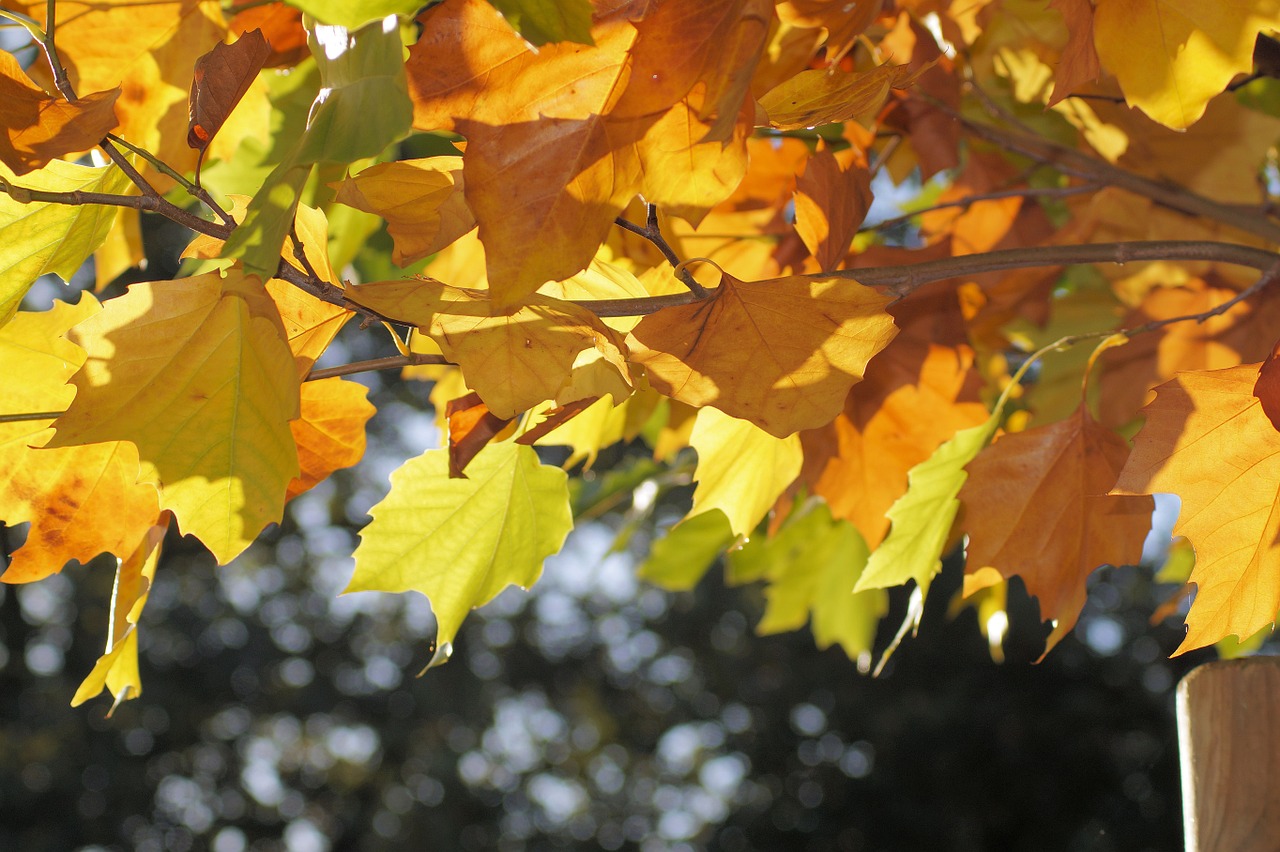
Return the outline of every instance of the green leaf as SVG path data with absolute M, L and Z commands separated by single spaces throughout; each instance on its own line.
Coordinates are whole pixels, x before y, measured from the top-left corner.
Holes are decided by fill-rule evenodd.
M 821 650 L 838 643 L 851 659 L 857 660 L 867 670 L 879 622 L 887 608 L 888 594 L 880 588 L 854 593 L 854 588 L 868 560 L 869 549 L 857 529 L 844 520 L 833 519 L 827 503 L 813 499 L 794 513 L 779 532 L 769 539 L 757 538 L 728 557 L 731 582 L 767 579 L 765 612 L 756 629 L 759 636 L 800 629 L 811 618 L 815 642 Z
M 290 0 L 289 4 L 299 9 L 326 24 L 336 25 L 350 29 L 357 29 L 372 22 L 381 21 L 392 14 L 411 18 L 425 3 L 421 0 L 344 0 Z
M 391 475 L 391 491 L 370 512 L 373 519 L 364 529 L 355 556 L 355 573 L 346 591 L 420 591 L 429 598 L 438 623 L 437 645 L 445 659 L 460 625 L 471 609 L 485 604 L 511 583 L 527 589 L 539 578 L 543 560 L 559 550 L 572 526 L 566 475 L 561 469 L 540 464 L 533 448 L 510 443 L 489 444 L 467 467 L 467 479 L 449 479 L 447 450 L 433 450 L 409 461 Z
M 998 409 L 987 422 L 961 431 L 938 448 L 932 456 L 908 471 L 908 491 L 894 503 L 887 514 L 892 523 L 889 534 L 872 555 L 854 590 L 882 589 L 901 585 L 913 579 L 925 594 L 931 581 L 941 568 L 941 558 L 960 504 L 956 497 L 967 477 L 965 466 L 990 442 L 1002 415 Z
M 114 221 L 118 208 L 98 205 L 71 205 L 37 202 L 23 204 L 0 192 L 0 326 L 8 322 L 14 315 L 27 291 L 40 276 L 52 272 L 67 280 L 104 241 Z M 58 192 L 84 191 L 123 194 L 131 184 L 128 177 L 114 165 L 92 168 L 57 160 L 18 179 L 9 168 L 0 163 L 0 178 L 27 189 Z
M 224 256 L 242 258 L 247 272 L 269 278 L 276 270 L 281 246 L 290 229 L 300 196 L 315 164 L 328 162 L 347 163 L 380 154 L 386 147 L 408 133 L 413 113 L 403 66 L 403 44 L 399 27 L 373 23 L 353 33 L 340 26 L 311 23 L 307 40 L 319 69 L 320 89 L 312 105 L 306 128 L 294 147 L 266 179 L 246 211 L 243 223 L 233 233 L 224 250 Z
M 489 0 L 492 4 L 524 39 L 536 47 L 546 43 L 569 41 L 584 44 L 594 44 L 590 31 L 592 8 L 589 0 Z
M 719 555 L 725 552 L 735 539 L 725 514 L 717 509 L 690 517 L 673 527 L 664 537 L 653 544 L 649 558 L 639 567 L 638 576 L 642 579 L 671 591 L 686 591 L 694 588 Z

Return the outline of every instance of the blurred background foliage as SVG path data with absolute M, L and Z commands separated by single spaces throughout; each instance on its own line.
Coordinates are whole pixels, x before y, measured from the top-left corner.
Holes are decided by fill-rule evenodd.
M 758 587 L 728 588 L 718 565 L 691 592 L 667 593 L 636 580 L 636 567 L 674 516 L 661 501 L 689 501 L 690 487 L 665 490 L 651 512 L 627 516 L 627 499 L 577 529 L 530 594 L 511 588 L 465 623 L 452 662 L 420 678 L 435 628 L 421 595 L 338 594 L 350 577 L 356 535 L 398 463 L 438 443 L 428 384 L 365 373 L 376 408 L 366 460 L 291 503 L 284 524 L 223 570 L 192 541 L 170 538 L 140 628 L 144 694 L 107 717 L 106 697 L 74 710 L 67 703 L 101 651 L 113 572 L 106 562 L 77 566 L 35 585 L 0 589 L 0 849 L 240 852 L 409 849 L 872 850 L 1168 850 L 1182 848 L 1173 691 L 1179 677 L 1209 654 L 1167 658 L 1183 633 L 1176 620 L 1151 627 L 1149 615 L 1177 586 L 1154 584 L 1152 566 L 1098 571 L 1077 631 L 1037 666 L 1044 633 L 1034 601 L 1011 588 L 1004 665 L 994 663 L 973 609 L 946 612 L 960 582 L 960 564 L 950 564 L 934 586 L 918 637 L 906 639 L 879 678 L 868 677 L 836 647 L 819 653 L 808 630 L 762 638 L 752 633 L 765 605 Z M 607 488 L 608 476 L 653 465 L 640 443 L 603 452 L 579 492 L 584 502 Z M 175 274 L 181 234 L 147 215 L 148 279 Z M 391 354 L 386 336 L 351 326 L 330 352 L 325 364 Z M 887 646 L 908 603 L 897 593 L 876 645 Z M 61 283 L 35 291 L 33 304 L 60 295 Z M 3 531 L 8 551 L 22 540 L 21 528 Z

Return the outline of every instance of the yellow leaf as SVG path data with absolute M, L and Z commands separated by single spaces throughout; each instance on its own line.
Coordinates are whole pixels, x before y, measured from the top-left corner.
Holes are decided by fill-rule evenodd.
M 866 116 L 877 111 L 885 104 L 892 89 L 909 87 L 917 75 L 908 66 L 886 64 L 865 72 L 847 72 L 836 69 L 814 69 L 801 72 L 762 96 L 759 103 L 769 116 L 769 126 L 784 130 L 793 130 L 846 121 Z
M 1252 71 L 1254 43 L 1260 31 L 1280 28 L 1280 6 L 1270 0 L 1096 0 L 1094 12 L 1094 42 L 1103 66 L 1117 77 L 1127 101 L 1158 122 L 1174 129 L 1185 129 L 1201 118 L 1210 99 L 1222 91 L 1235 75 Z
M 5 583 L 32 582 L 57 572 L 71 559 L 85 563 L 104 551 L 124 556 L 130 553 L 160 513 L 155 487 L 139 483 L 138 451 L 126 441 L 56 449 L 38 449 L 52 437 L 51 419 L 0 424 L 0 519 L 9 524 L 32 523 L 25 544 L 15 552 L 2 578 Z M 62 337 L 70 327 L 98 313 L 98 302 L 86 294 L 77 305 L 57 302 L 52 310 L 40 313 L 21 312 L 0 331 L 0 369 L 5 375 L 24 377 L 8 385 L 0 413 L 58 412 L 70 403 L 75 390 L 66 383 L 85 358 L 85 352 Z
M 749 535 L 774 505 L 778 498 L 800 473 L 803 457 L 799 436 L 793 435 L 783 438 L 775 437 L 748 422 L 722 413 L 713 408 L 703 408 L 698 412 L 689 443 L 697 452 L 698 460 L 694 476 L 697 483 L 689 518 L 716 509 L 722 510 L 729 520 L 734 535 Z
M 436 253 L 474 228 L 475 221 L 465 201 L 461 157 L 434 157 L 377 164 L 335 185 L 337 202 L 380 216 L 387 221 L 388 231 L 394 242 L 393 262 L 403 267 Z
M 645 366 L 652 386 L 665 395 L 697 407 L 711 405 L 728 414 L 750 421 L 778 438 L 828 423 L 837 416 L 851 387 L 863 377 L 869 360 L 891 342 L 898 329 L 885 310 L 891 299 L 853 281 L 799 276 L 744 283 L 726 274 L 707 300 L 654 313 L 638 323 L 629 336 L 633 360 Z
M 353 466 L 362 458 L 366 447 L 365 425 L 375 412 L 373 405 L 367 401 L 367 387 L 354 382 L 335 377 L 301 384 L 300 417 L 290 423 L 290 429 L 297 446 L 301 473 L 289 484 L 287 500 L 308 490 L 337 470 Z
M 88 353 L 88 359 L 73 379 L 78 393 L 67 412 L 54 423 L 57 433 L 49 446 L 69 446 L 116 440 L 132 441 L 138 448 L 145 478 L 161 486 L 161 507 L 173 511 L 183 532 L 199 537 L 222 564 L 246 548 L 266 524 L 280 520 L 287 486 L 299 472 L 297 453 L 288 423 L 299 414 L 298 376 L 276 312 L 258 281 L 234 271 L 225 282 L 215 273 L 177 281 L 134 284 L 125 296 L 111 300 L 102 312 L 76 326 L 71 335 Z

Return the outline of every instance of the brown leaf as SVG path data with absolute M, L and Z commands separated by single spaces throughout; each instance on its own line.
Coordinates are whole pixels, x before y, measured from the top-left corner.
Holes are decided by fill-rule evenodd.
M 466 478 L 464 470 L 467 465 L 489 442 L 512 422 L 510 418 L 500 418 L 492 413 L 474 391 L 466 395 L 449 401 L 446 407 L 448 426 L 449 474 L 450 478 Z
M 825 61 L 830 65 L 835 65 L 851 50 L 858 36 L 866 30 L 880 13 L 884 5 L 883 0 L 864 0 L 852 4 L 846 0 L 782 0 L 777 7 L 779 18 L 788 23 L 798 27 L 821 27 L 827 30 Z
M 219 43 L 209 52 L 197 59 L 189 99 L 189 121 L 187 141 L 189 146 L 200 151 L 202 157 L 212 140 L 251 85 L 270 54 L 270 49 L 261 31 L 253 30 L 244 34 L 232 44 Z
M 844 258 L 872 203 L 871 174 L 869 168 L 856 166 L 847 156 L 845 163 L 829 151 L 820 151 L 810 159 L 803 175 L 797 180 L 795 199 L 796 229 L 809 250 L 817 260 L 822 271 L 833 271 Z
M 1154 505 L 1150 496 L 1109 496 L 1129 453 L 1125 440 L 1096 423 L 1083 404 L 1073 416 L 1053 424 L 1001 437 L 967 466 L 969 477 L 959 494 L 969 535 L 968 564 L 970 571 L 992 566 L 1006 578 L 1021 576 L 1028 592 L 1039 600 L 1042 619 L 1057 622 L 1046 643 L 1046 653 L 1073 628 L 1085 601 L 1087 577 L 1101 565 L 1135 564 L 1140 560 Z
M 744 283 L 725 273 L 720 284 L 705 301 L 661 311 L 645 318 L 631 332 L 633 359 L 646 367 L 651 385 L 665 395 L 697 407 L 711 405 L 726 413 L 751 422 L 778 437 L 827 424 L 838 414 L 851 387 L 863 378 L 868 361 L 890 342 L 898 330 L 885 308 L 890 299 L 851 280 L 797 276 Z
M 1258 399 L 1263 410 L 1273 425 L 1280 431 L 1280 359 L 1280 340 L 1274 346 L 1270 355 L 1263 363 L 1259 370 L 1258 376 L 1254 389 L 1254 394 Z
M 1050 0 L 1049 6 L 1062 14 L 1069 36 L 1061 55 L 1053 91 L 1047 105 L 1051 107 L 1072 93 L 1083 84 L 1097 79 L 1101 73 L 1101 67 L 1094 43 L 1093 22 L 1093 6 L 1090 0 Z
M 120 94 L 119 88 L 83 96 L 75 103 L 51 97 L 31 81 L 11 54 L 0 51 L 0 147 L 0 160 L 19 176 L 33 171 L 62 156 L 91 149 L 118 125 L 113 106 Z
M 237 0 L 232 6 L 233 16 L 228 23 L 230 31 L 238 36 L 252 30 L 261 30 L 270 48 L 270 53 L 264 65 L 270 68 L 286 68 L 294 66 L 309 56 L 307 44 L 307 32 L 302 23 L 302 11 L 283 2 L 272 2 L 259 5 L 250 5 L 257 0 Z

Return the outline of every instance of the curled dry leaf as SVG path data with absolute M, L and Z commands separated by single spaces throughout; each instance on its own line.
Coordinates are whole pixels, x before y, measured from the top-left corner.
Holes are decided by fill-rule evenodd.
M 201 160 L 210 143 L 254 81 L 270 54 L 270 48 L 261 31 L 256 29 L 243 34 L 236 42 L 230 44 L 220 43 L 196 61 L 189 99 L 189 122 L 187 144 L 201 153 Z
M 60 97 L 51 97 L 32 82 L 11 54 L 0 50 L 0 160 L 19 176 L 41 168 L 54 159 L 92 148 L 119 124 L 113 106 L 120 94 L 120 88 L 86 95 L 71 103 Z

